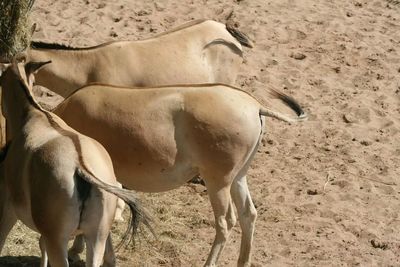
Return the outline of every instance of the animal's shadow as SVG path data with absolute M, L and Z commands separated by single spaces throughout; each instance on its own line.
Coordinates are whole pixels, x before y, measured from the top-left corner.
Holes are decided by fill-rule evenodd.
M 36 256 L 3 256 L 1 257 L 0 258 L 0 267 L 38 267 L 40 263 L 40 258 Z
M 1 257 L 0 258 L 0 267 L 39 267 L 40 263 L 40 257 L 34 256 L 3 256 Z M 85 265 L 83 261 L 78 261 L 80 262 L 72 263 L 70 261 L 70 267 L 84 267 Z

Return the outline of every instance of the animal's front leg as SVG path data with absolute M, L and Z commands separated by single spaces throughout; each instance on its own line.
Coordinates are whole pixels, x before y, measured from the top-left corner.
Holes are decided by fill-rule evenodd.
M 80 258 L 79 254 L 83 252 L 85 247 L 85 243 L 84 236 L 81 234 L 76 236 L 72 246 L 69 250 L 68 253 L 68 259 L 73 262 L 77 262 L 81 259 Z
M 122 199 L 118 198 L 117 203 L 117 207 L 114 218 L 114 221 L 121 222 L 125 221 L 124 220 L 122 214 L 124 210 L 125 206 L 125 202 Z M 123 184 L 117 183 L 117 185 L 119 188 L 123 188 L 122 185 Z

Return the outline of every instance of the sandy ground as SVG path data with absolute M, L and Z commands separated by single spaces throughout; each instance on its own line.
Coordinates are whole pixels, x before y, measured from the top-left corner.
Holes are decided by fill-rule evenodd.
M 245 49 L 244 62 L 236 84 L 252 93 L 263 102 L 267 98 L 266 87 L 272 86 L 294 96 L 305 108 L 309 114 L 309 121 L 292 126 L 272 119 L 267 121 L 267 132 L 249 173 L 249 186 L 258 211 L 258 218 L 254 243 L 253 266 L 400 266 L 400 189 L 399 185 L 400 145 L 398 141 L 400 136 L 400 2 L 391 0 L 351 1 L 345 0 L 285 0 L 281 1 L 259 0 L 214 0 L 184 1 L 168 0 L 161 1 L 97 0 L 36 0 L 32 19 L 39 24 L 35 39 L 79 46 L 88 46 L 111 40 L 146 38 L 193 19 L 208 18 L 224 22 L 230 11 L 242 31 L 246 32 L 255 43 L 254 49 Z M 189 185 L 176 190 L 160 194 L 140 194 L 142 201 L 157 219 L 158 240 L 142 241 L 135 251 L 121 250 L 118 254 L 118 266 L 201 266 L 207 257 L 214 234 L 212 213 L 205 189 L 199 185 Z M 18 225 L 11 233 L 4 250 L 0 262 L 0 266 L 38 266 L 38 254 L 37 235 Z M 220 260 L 220 266 L 236 266 L 240 241 L 240 229 L 237 225 Z M 42 93 L 41 100 L 51 105 L 57 100 L 49 93 Z M 118 224 L 114 228 L 115 239 L 124 231 L 124 224 Z

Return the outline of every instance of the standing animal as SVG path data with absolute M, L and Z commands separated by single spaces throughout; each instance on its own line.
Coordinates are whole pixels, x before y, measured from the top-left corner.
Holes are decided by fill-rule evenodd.
M 133 192 L 119 188 L 117 184 L 111 160 L 105 149 L 96 141 L 75 131 L 57 116 L 41 108 L 32 96 L 33 73 L 46 63 L 30 63 L 26 65 L 14 63 L 5 70 L 0 71 L 0 84 L 2 88 L 2 108 L 9 127 L 12 141 L 1 164 L 0 183 L 0 253 L 3 247 L 6 237 L 18 218 L 26 225 L 41 234 L 40 243 L 42 254 L 41 267 L 47 267 L 47 256 L 52 267 L 68 267 L 67 247 L 70 237 L 78 233 L 84 234 L 87 245 L 87 266 L 99 267 L 104 262 L 103 266 L 115 266 L 115 260 L 109 233 L 116 209 L 117 197 L 122 199 L 130 206 L 133 216 L 130 227 L 135 235 L 140 220 L 149 226 L 149 219 L 139 206 Z
M 44 86 L 65 97 L 69 95 L 78 88 L 92 82 L 97 82 L 125 86 L 156 86 L 170 84 L 180 84 L 217 82 L 233 84 L 236 78 L 239 67 L 242 62 L 242 45 L 252 47 L 251 41 L 243 34 L 229 24 L 225 25 L 212 20 L 196 20 L 183 25 L 152 38 L 138 41 L 121 41 L 105 43 L 97 46 L 85 48 L 75 48 L 62 45 L 37 42 L 32 42 L 31 48 L 26 51 L 26 61 L 44 61 L 51 60 L 52 64 L 44 68 L 36 77 L 36 84 Z
M 292 118 L 264 107 L 249 94 L 239 89 L 220 84 L 168 86 L 149 88 L 125 88 L 107 85 L 95 84 L 81 88 L 61 103 L 54 111 L 72 127 L 102 143 L 111 156 L 119 182 L 128 188 L 146 192 L 159 192 L 174 189 L 184 184 L 192 178 L 199 175 L 204 179 L 215 217 L 216 235 L 209 255 L 204 266 L 215 266 L 231 230 L 236 221 L 232 200 L 237 208 L 242 234 L 242 239 L 238 266 L 250 266 L 253 235 L 257 213 L 251 198 L 246 179 L 246 173 L 253 157 L 257 150 L 263 131 L 263 117 L 267 116 L 290 122 L 305 120 L 306 116 L 299 105 L 292 98 L 274 91 L 275 96 L 280 99 L 297 113 L 298 117 Z

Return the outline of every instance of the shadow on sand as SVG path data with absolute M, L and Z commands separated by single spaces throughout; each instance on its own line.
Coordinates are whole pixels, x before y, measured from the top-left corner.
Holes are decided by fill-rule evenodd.
M 0 267 L 38 267 L 40 263 L 40 258 L 35 256 L 2 256 L 4 257 L 0 257 Z
M 40 257 L 34 256 L 3 256 L 1 257 L 0 258 L 0 267 L 39 267 L 40 263 Z M 73 264 L 69 263 L 71 267 L 84 267 L 85 265 L 83 261 L 80 261 Z

